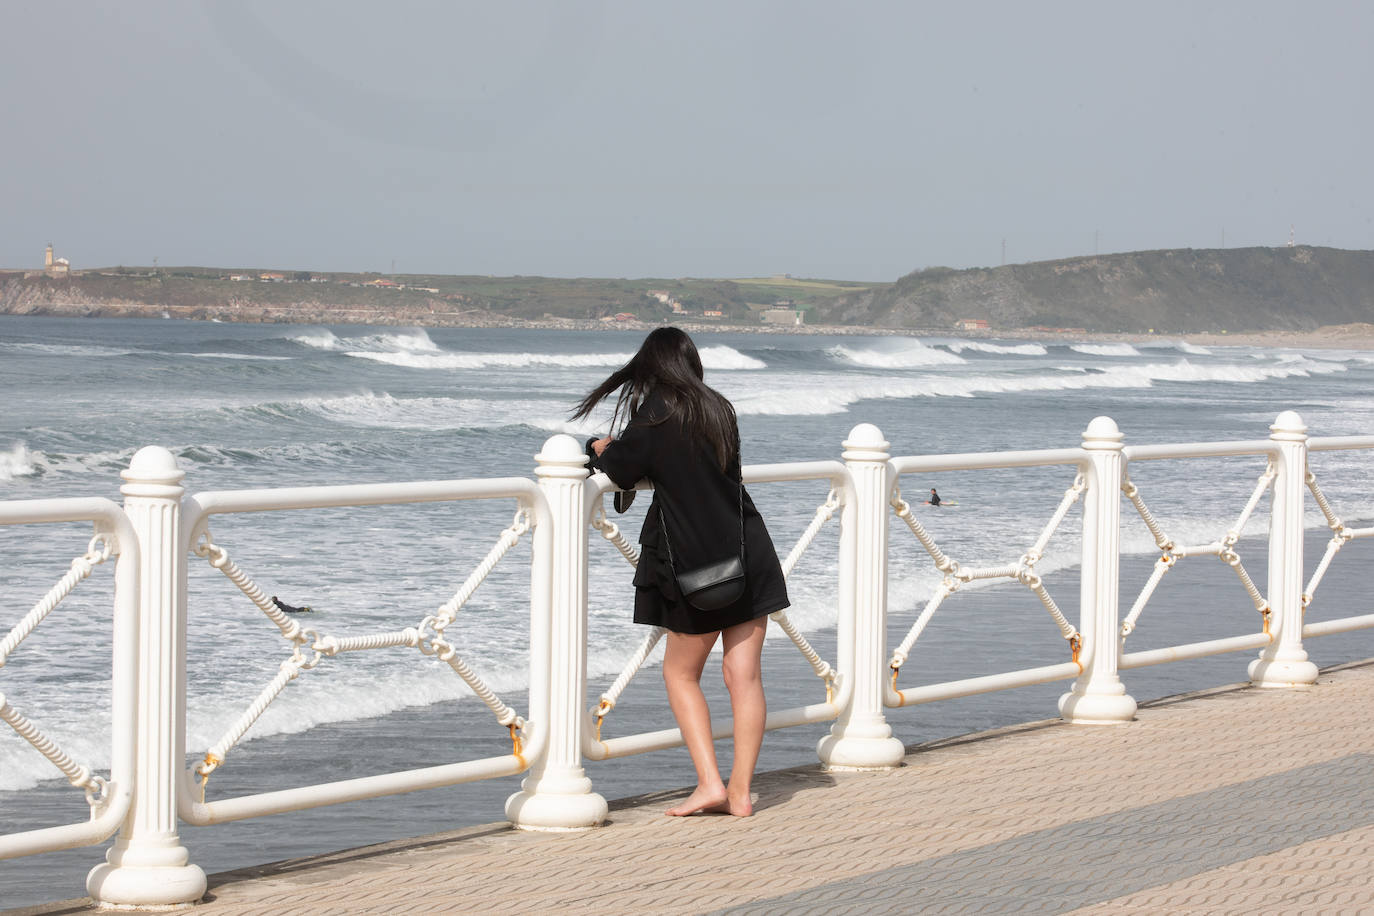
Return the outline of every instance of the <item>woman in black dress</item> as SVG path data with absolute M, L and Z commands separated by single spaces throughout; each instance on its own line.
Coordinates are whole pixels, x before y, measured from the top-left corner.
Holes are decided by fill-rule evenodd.
M 628 490 L 645 477 L 654 484 L 654 496 L 640 534 L 641 555 L 635 575 L 635 622 L 667 628 L 663 674 L 670 704 L 697 771 L 698 786 L 689 798 L 666 813 L 681 816 L 716 810 L 743 817 L 752 814 L 750 787 L 763 736 L 766 708 L 759 664 L 768 614 L 789 606 L 782 568 L 761 516 L 742 486 L 737 420 L 731 402 L 705 384 L 700 356 L 689 336 L 678 328 L 662 327 L 650 333 L 634 357 L 580 401 L 573 418 L 585 417 L 604 399 L 618 391 L 612 429 L 622 417 L 628 421 L 620 434 L 589 441 L 593 469 L 605 472 L 619 489 Z M 672 570 L 684 571 L 740 555 L 742 530 L 747 585 L 736 602 L 714 611 L 699 610 L 684 600 Z M 699 683 L 706 659 L 719 637 L 723 642 L 723 672 L 734 716 L 734 754 L 728 787 L 720 777 L 712 738 L 709 710 Z M 671 550 L 663 543 L 665 529 Z

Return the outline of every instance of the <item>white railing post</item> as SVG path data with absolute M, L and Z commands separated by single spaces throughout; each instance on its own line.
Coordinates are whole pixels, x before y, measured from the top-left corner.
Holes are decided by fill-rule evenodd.
M 1302 644 L 1303 610 L 1302 602 L 1304 550 L 1303 500 L 1307 467 L 1307 427 L 1295 411 L 1283 411 L 1271 427 L 1271 439 L 1279 448 L 1273 491 L 1268 560 L 1268 594 L 1271 642 L 1247 668 L 1252 685 L 1259 687 L 1299 687 L 1314 684 L 1318 677 L 1318 667 L 1309 660 Z
M 559 434 L 548 439 L 536 458 L 538 483 L 548 499 L 553 529 L 551 557 L 534 556 L 534 563 L 550 563 L 552 626 L 547 697 L 532 699 L 534 727 L 549 729 L 545 754 L 533 764 L 519 791 L 508 798 L 505 808 L 508 819 L 520 829 L 565 830 L 591 828 L 603 822 L 609 809 L 604 798 L 592 791 L 592 784 L 581 764 L 581 742 L 586 720 L 586 662 L 588 531 L 585 484 L 588 474 L 585 451 L 571 436 Z
M 839 646 L 852 648 L 837 655 L 843 676 L 853 681 L 852 697 L 827 736 L 821 739 L 816 750 L 825 766 L 835 769 L 885 769 L 899 765 L 905 754 L 904 744 L 893 736 L 883 714 L 883 679 L 886 668 L 887 566 L 889 504 L 893 483 L 887 443 L 877 426 L 862 424 L 854 427 L 844 444 L 843 456 L 855 485 L 855 550 L 852 591 L 854 604 L 853 633 L 838 639 Z
M 204 870 L 191 863 L 177 832 L 176 790 L 184 759 L 186 561 L 181 528 L 182 473 L 171 451 L 151 445 L 138 451 L 122 475 L 125 511 L 137 535 L 140 548 L 137 729 L 135 739 L 135 782 L 131 808 L 105 863 L 92 869 L 87 878 L 88 893 L 99 904 L 161 906 L 190 903 L 201 899 L 207 886 Z
M 1058 706 L 1061 716 L 1069 722 L 1083 724 L 1115 724 L 1133 719 L 1137 706 L 1117 674 L 1121 648 L 1118 594 L 1120 555 L 1120 504 L 1123 473 L 1123 437 L 1113 419 L 1101 415 L 1091 421 L 1083 435 L 1082 446 L 1088 456 L 1088 483 L 1083 512 L 1079 631 L 1082 642 L 1079 653 L 1081 672 L 1070 692 L 1061 696 Z

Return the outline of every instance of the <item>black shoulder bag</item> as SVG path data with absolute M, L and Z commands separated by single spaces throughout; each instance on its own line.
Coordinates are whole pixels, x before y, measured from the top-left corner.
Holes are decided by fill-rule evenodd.
M 663 508 L 659 506 L 659 521 L 670 566 L 673 570 L 680 591 L 686 601 L 694 608 L 706 611 L 718 610 L 735 602 L 744 594 L 746 585 L 744 558 L 745 552 L 743 502 L 743 487 L 741 481 L 739 489 L 740 531 L 740 555 L 688 570 L 679 572 L 676 566 L 664 519 Z

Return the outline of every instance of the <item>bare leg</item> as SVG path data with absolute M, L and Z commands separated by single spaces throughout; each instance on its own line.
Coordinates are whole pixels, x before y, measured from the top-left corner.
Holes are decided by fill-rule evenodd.
M 700 685 L 700 679 L 707 658 L 720 633 L 714 632 L 703 634 L 681 634 L 669 631 L 667 635 L 663 675 L 670 705 L 696 770 L 698 782 L 696 790 L 683 802 L 667 811 L 668 816 L 685 816 L 716 808 L 726 803 L 727 793 L 719 773 L 712 735 L 709 709 Z
M 723 671 L 725 683 L 730 694 L 734 725 L 734 754 L 725 808 L 733 815 L 744 817 L 752 815 L 753 807 L 750 793 L 753 773 L 760 753 L 766 718 L 766 700 L 761 679 L 761 654 L 768 618 L 764 616 L 723 630 L 724 650 Z

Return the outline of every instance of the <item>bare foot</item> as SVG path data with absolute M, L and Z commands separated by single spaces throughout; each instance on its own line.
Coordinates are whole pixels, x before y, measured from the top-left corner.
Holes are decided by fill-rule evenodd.
M 681 803 L 666 811 L 667 816 L 689 816 L 694 814 L 727 810 L 728 798 L 724 785 L 711 788 L 698 787 L 690 796 Z
M 739 817 L 748 817 L 752 815 L 753 811 L 753 805 L 752 798 L 749 794 L 745 794 L 742 798 L 738 798 L 733 795 L 727 795 L 727 801 L 719 809 L 725 811 L 734 816 Z

